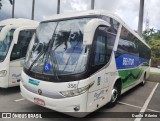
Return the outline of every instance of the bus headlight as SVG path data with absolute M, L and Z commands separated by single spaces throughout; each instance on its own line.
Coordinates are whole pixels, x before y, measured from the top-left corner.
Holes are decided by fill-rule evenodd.
M 7 75 L 7 71 L 6 70 L 2 70 L 1 72 L 0 70 L 0 77 L 3 77 Z
M 77 96 L 84 93 L 92 86 L 93 86 L 94 82 L 84 87 L 73 90 L 65 91 L 61 91 L 60 93 L 65 97 L 70 97 Z

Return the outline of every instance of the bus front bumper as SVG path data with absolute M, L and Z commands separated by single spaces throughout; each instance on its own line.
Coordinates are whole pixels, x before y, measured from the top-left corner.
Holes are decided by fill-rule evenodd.
M 20 82 L 21 95 L 28 100 L 36 104 L 37 104 L 37 98 L 39 102 L 40 100 L 40 103 L 38 105 L 54 110 L 58 112 L 62 112 L 62 113 L 76 117 L 83 117 L 87 115 L 88 113 L 86 112 L 87 110 L 86 106 L 87 102 L 87 92 L 78 96 L 68 98 L 58 99 L 54 99 L 42 96 L 29 91 L 23 86 L 22 82 Z

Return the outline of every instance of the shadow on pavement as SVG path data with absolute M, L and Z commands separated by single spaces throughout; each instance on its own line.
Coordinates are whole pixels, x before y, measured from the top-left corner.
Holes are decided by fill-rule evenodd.
M 18 86 L 16 87 L 4 88 L 0 88 L 0 97 L 1 95 L 5 95 L 16 94 L 14 93 L 20 92 L 20 87 Z

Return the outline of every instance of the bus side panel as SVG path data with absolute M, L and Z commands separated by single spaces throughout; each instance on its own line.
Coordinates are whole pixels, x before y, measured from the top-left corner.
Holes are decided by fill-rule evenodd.
M 104 88 L 105 74 L 105 69 L 102 70 L 96 73 L 89 78 L 90 80 L 94 80 L 95 82 L 93 86 L 89 89 L 88 95 L 87 108 L 87 112 L 91 112 L 97 109 L 103 105 L 105 104 L 107 97 L 108 91 L 108 87 L 106 88 Z
M 21 79 L 21 75 L 22 67 L 20 63 L 20 60 L 15 60 L 17 61 L 11 61 L 10 64 L 10 69 L 9 82 L 9 87 L 15 86 L 19 86 L 19 83 Z
M 0 88 L 8 88 L 8 81 L 9 73 L 9 69 L 8 64 L 7 66 L 3 66 L 7 64 L 4 63 L 0 63 L 3 65 L 1 66 L 0 64 L 0 69 L 2 70 L 6 70 L 7 73 L 6 76 L 2 77 L 0 77 Z
M 87 108 L 87 112 L 92 112 L 92 111 L 96 110 L 109 102 L 110 102 L 111 98 L 112 89 L 117 79 L 119 78 L 118 73 L 116 69 L 115 59 L 114 52 L 113 52 L 109 63 L 101 70 L 94 75 L 89 78 L 90 80 L 94 80 L 95 82 L 93 86 L 89 89 L 88 97 Z M 99 78 L 100 77 L 102 78 Z
M 149 67 L 148 60 L 139 58 L 139 57 L 134 56 L 132 55 L 124 54 L 116 58 L 116 61 L 117 69 L 119 69 L 119 75 L 121 78 L 123 83 L 122 85 L 122 89 L 125 89 L 137 84 L 137 81 L 140 80 L 140 82 L 143 80 L 144 74 L 148 68 Z M 140 78 L 141 77 L 143 78 Z

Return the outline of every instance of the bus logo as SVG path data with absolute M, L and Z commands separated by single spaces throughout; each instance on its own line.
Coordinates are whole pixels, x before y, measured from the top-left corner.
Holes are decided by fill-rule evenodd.
M 40 81 L 32 80 L 34 79 L 29 79 L 29 83 L 36 86 L 39 86 Z
M 42 90 L 40 89 L 38 89 L 38 94 L 41 95 L 42 95 Z

